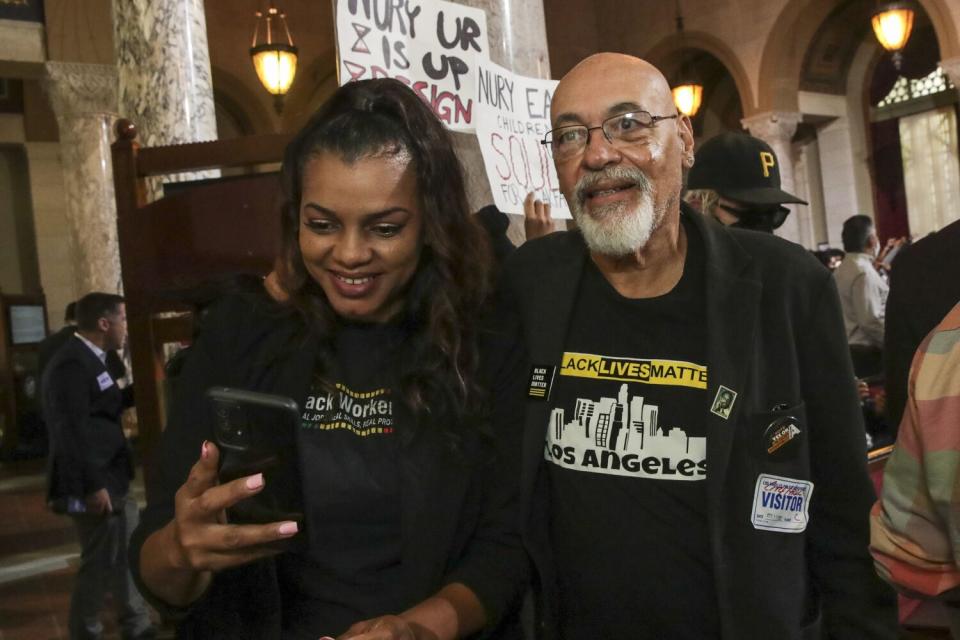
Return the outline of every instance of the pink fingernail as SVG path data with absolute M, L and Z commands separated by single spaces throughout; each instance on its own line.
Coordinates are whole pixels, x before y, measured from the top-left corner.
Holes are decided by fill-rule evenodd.
M 278 528 L 278 533 L 281 535 L 287 536 L 295 534 L 298 532 L 298 524 L 294 521 L 282 523 Z
M 248 489 L 253 490 L 262 487 L 264 482 L 262 473 L 258 473 L 258 474 L 251 476 L 246 479 L 246 485 Z
M 209 452 L 208 441 L 204 440 L 202 444 L 201 451 L 201 455 L 202 459 L 207 459 L 209 456 Z

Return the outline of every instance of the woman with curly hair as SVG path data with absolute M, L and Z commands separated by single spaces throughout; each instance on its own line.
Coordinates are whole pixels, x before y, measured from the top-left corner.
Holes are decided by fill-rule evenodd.
M 282 256 L 278 280 L 283 295 L 250 294 L 230 296 L 214 305 L 180 374 L 149 503 L 131 546 L 132 565 L 140 587 L 159 607 L 180 615 L 179 637 L 408 639 L 517 636 L 515 613 L 527 570 L 516 531 L 514 458 L 519 447 L 524 375 L 521 352 L 504 331 L 496 330 L 487 304 L 490 259 L 484 234 L 469 214 L 462 173 L 448 134 L 431 110 L 404 84 L 384 79 L 351 83 L 339 89 L 288 146 L 283 163 Z M 290 396 L 303 411 L 297 441 L 305 506 L 304 520 L 255 525 L 227 524 L 224 509 L 264 489 L 262 473 L 217 484 L 218 451 L 209 425 L 203 424 L 204 392 L 217 385 Z M 299 544 L 283 547 L 276 543 L 291 539 Z

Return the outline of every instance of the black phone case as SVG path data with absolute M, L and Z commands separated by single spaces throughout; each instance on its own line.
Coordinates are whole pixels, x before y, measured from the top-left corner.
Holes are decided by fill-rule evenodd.
M 297 437 L 299 426 L 299 410 L 296 402 L 286 397 L 218 386 L 207 391 L 210 417 L 214 439 L 220 451 L 219 479 L 221 484 L 258 473 L 263 473 L 265 485 L 260 492 L 235 504 L 227 510 L 228 522 L 240 524 L 262 524 L 290 520 L 298 522 L 298 534 L 279 543 L 282 548 L 296 547 L 306 538 Z

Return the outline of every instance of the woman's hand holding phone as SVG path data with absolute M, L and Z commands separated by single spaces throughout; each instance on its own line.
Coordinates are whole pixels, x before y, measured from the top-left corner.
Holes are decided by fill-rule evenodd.
M 278 553 L 278 549 L 262 546 L 297 534 L 298 526 L 294 521 L 259 524 L 226 524 L 225 510 L 240 501 L 260 492 L 265 485 L 262 472 L 220 485 L 217 481 L 219 451 L 214 443 L 208 441 L 203 443 L 202 456 L 193 467 L 187 480 L 177 492 L 175 502 L 174 535 L 176 564 L 183 568 L 204 571 L 216 571 L 243 564 Z
M 292 537 L 298 530 L 297 522 L 290 521 L 261 524 L 226 524 L 225 510 L 236 503 L 261 491 L 264 486 L 263 475 L 258 473 L 220 485 L 217 479 L 219 449 L 207 440 L 203 445 L 200 459 L 193 466 L 186 481 L 175 494 L 175 519 L 146 539 L 140 553 L 142 578 L 153 593 L 171 605 L 185 606 L 197 600 L 208 588 L 214 572 L 247 563 L 279 553 L 281 549 L 266 547 L 266 544 Z

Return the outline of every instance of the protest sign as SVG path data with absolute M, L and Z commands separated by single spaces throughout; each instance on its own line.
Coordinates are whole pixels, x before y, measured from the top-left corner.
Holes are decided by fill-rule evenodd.
M 396 78 L 412 88 L 451 130 L 472 131 L 476 69 L 478 61 L 487 59 L 489 54 L 485 12 L 481 10 L 441 0 L 336 0 L 337 43 L 340 63 L 339 78 L 341 85 L 353 80 L 386 77 Z
M 478 68 L 474 112 L 477 135 L 495 204 L 502 212 L 523 214 L 523 200 L 529 192 L 535 192 L 535 197 L 551 205 L 553 218 L 571 218 L 568 206 L 560 191 L 550 147 L 540 143 L 550 128 L 550 103 L 558 81 L 535 79 L 517 75 L 489 61 L 483 61 Z

